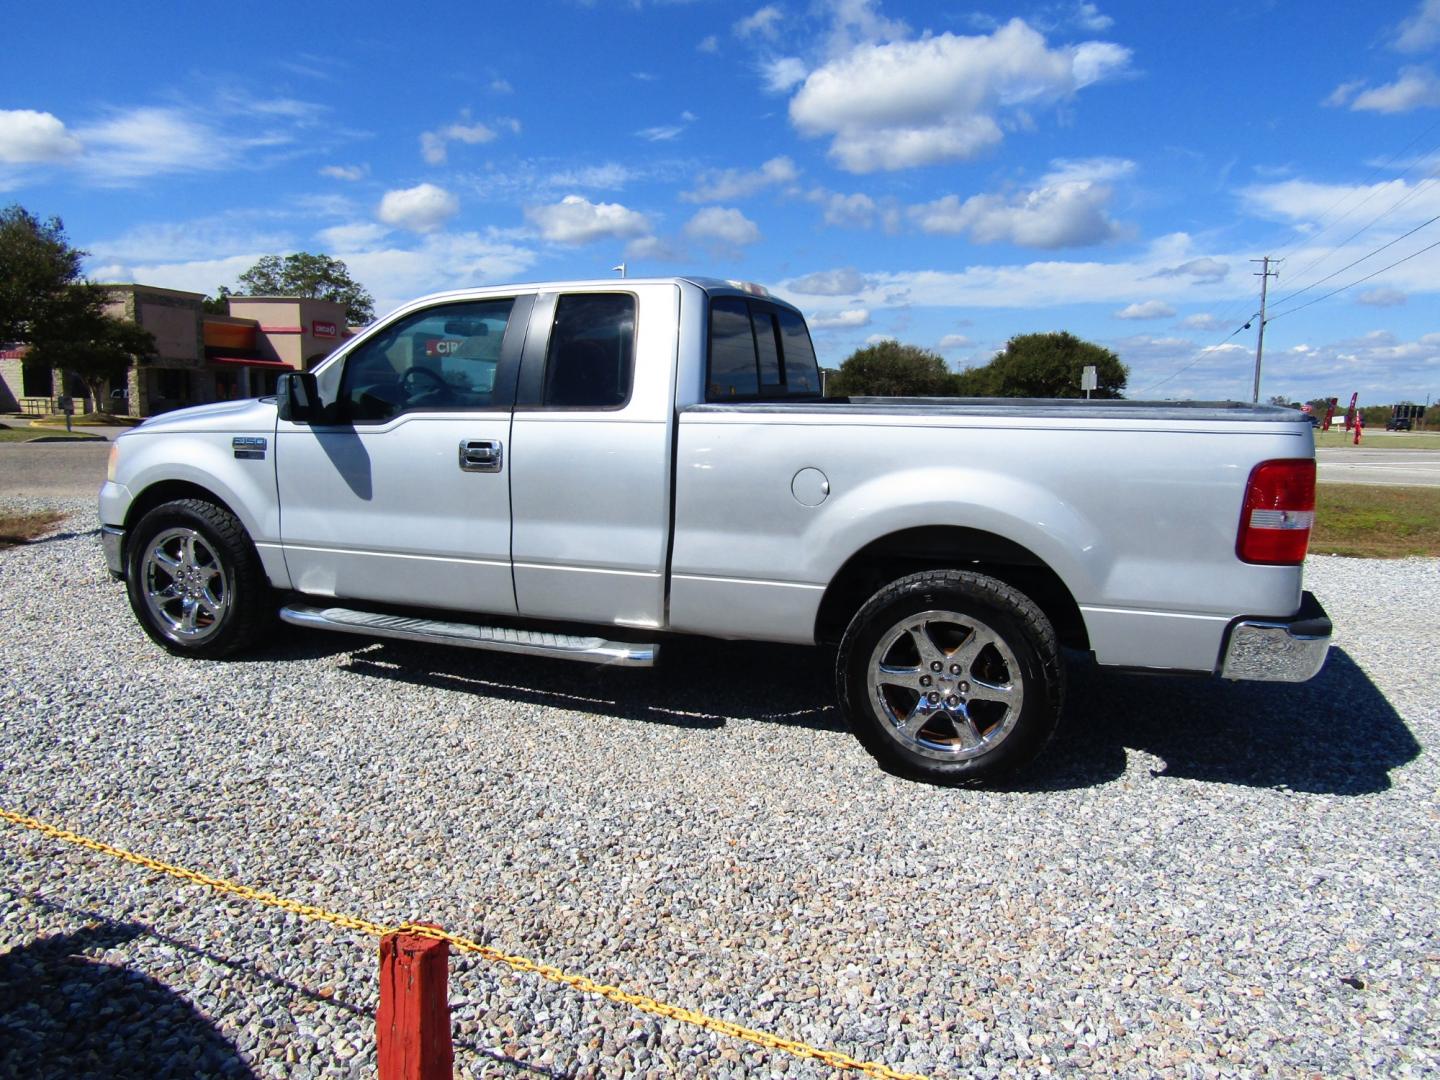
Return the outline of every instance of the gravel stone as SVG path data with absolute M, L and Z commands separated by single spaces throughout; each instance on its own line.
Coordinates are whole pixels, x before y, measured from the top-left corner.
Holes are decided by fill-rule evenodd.
M 1437 858 L 1440 636 L 1423 605 L 1440 578 L 1440 560 L 1368 561 L 1312 556 L 1306 574 L 1338 628 L 1326 671 L 1301 687 L 1108 674 L 1076 660 L 1060 736 L 1023 784 L 1001 791 L 939 789 L 885 775 L 843 728 L 818 651 L 697 641 L 666 648 L 657 671 L 623 671 L 278 628 L 262 653 L 226 663 L 174 659 L 146 640 L 102 562 L 91 501 L 6 498 L 0 506 L 72 512 L 56 536 L 0 553 L 0 614 L 8 676 L 0 685 L 0 805 L 165 860 L 375 921 L 429 920 L 508 951 L 690 1008 L 911 1071 L 952 1076 L 1419 1076 L 1440 1074 L 1440 868 Z M 372 1077 L 377 942 L 72 848 L 0 822 L 0 1076 Z M 607 1002 L 467 956 L 451 958 L 457 1076 L 826 1076 L 828 1069 Z

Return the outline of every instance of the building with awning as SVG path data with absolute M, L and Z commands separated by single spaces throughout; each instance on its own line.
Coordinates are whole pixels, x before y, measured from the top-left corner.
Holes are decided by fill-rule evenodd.
M 309 370 L 350 336 L 343 304 L 334 301 L 291 297 L 228 297 L 229 315 L 206 313 L 203 294 L 136 284 L 109 285 L 111 300 L 106 312 L 113 317 L 132 321 L 153 334 L 156 354 L 131 367 L 123 394 L 112 388 L 111 411 L 146 416 L 193 404 L 261 396 L 273 392 L 279 375 L 288 370 Z M 53 411 L 55 396 L 67 392 L 62 372 L 36 371 L 23 363 L 23 350 L 11 347 L 0 367 L 0 403 L 12 402 L 35 411 Z M 85 397 L 83 386 L 70 385 L 68 392 L 79 400 Z

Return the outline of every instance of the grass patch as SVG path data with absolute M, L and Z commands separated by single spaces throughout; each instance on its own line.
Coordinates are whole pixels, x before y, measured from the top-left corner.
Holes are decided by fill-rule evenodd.
M 85 413 L 72 416 L 71 423 L 75 426 L 119 426 L 130 427 L 137 426 L 142 422 L 141 418 L 105 413 Z M 65 418 L 63 414 L 53 414 L 31 421 L 34 427 L 65 429 Z
M 1440 556 L 1440 488 L 1331 484 L 1319 484 L 1317 488 L 1316 523 L 1311 537 L 1310 552 L 1373 558 L 1396 558 L 1410 556 Z
M 64 519 L 64 514 L 55 512 L 20 513 L 0 511 L 0 549 L 16 546 L 30 542 L 52 532 Z
M 1367 429 L 1362 432 L 1360 448 L 1374 448 L 1410 450 L 1440 449 L 1440 433 L 1387 433 L 1382 429 L 1378 431 Z M 1353 432 L 1346 432 L 1341 428 L 1332 427 L 1329 432 L 1315 431 L 1315 446 L 1324 448 L 1347 447 L 1353 445 Z
M 62 425 L 58 432 L 52 428 L 8 428 L 0 427 L 0 443 L 12 443 L 32 441 L 39 438 L 54 438 L 57 434 L 78 440 L 95 440 L 104 441 L 104 436 L 88 432 L 77 431 L 66 433 Z

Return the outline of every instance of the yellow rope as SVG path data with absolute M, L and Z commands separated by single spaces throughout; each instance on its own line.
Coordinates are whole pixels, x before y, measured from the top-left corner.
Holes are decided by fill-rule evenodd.
M 866 1061 L 666 1003 L 523 958 L 434 927 L 411 923 L 389 926 L 307 904 L 137 854 L 49 824 L 35 818 L 0 808 L 0 819 L 47 836 L 160 873 L 300 916 L 380 938 L 395 931 L 445 941 L 460 951 L 475 954 L 519 972 L 531 973 L 585 994 L 596 995 L 652 1015 L 681 1022 L 805 1059 L 817 1061 L 837 1070 L 858 1072 L 884 1080 L 928 1080 L 923 1075 L 898 1072 L 878 1062 Z

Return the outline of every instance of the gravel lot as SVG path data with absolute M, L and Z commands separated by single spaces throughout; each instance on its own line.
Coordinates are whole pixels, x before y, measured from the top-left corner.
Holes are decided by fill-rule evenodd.
M 1440 1074 L 1440 862 L 1437 858 L 1440 634 L 1428 617 L 1440 562 L 1312 558 L 1307 577 L 1339 628 L 1326 672 L 1300 687 L 1141 679 L 1074 667 L 1064 732 L 1025 788 L 999 792 L 936 789 L 884 775 L 840 725 L 817 654 L 773 647 L 685 645 L 657 672 L 623 672 L 286 630 L 263 656 L 226 664 L 175 660 L 148 643 L 103 567 L 90 500 L 70 501 L 72 532 L 0 555 L 0 613 L 9 677 L 0 688 L 4 757 L 0 804 L 169 861 L 380 921 L 426 918 L 512 951 L 687 1006 L 908 1070 L 951 1076 L 1412 1076 Z M 370 1076 L 377 943 L 75 850 L 0 822 L 0 1076 Z M 451 972 L 459 1076 L 821 1076 L 827 1071 L 462 958 Z M 59 504 L 10 498 L 10 508 Z

